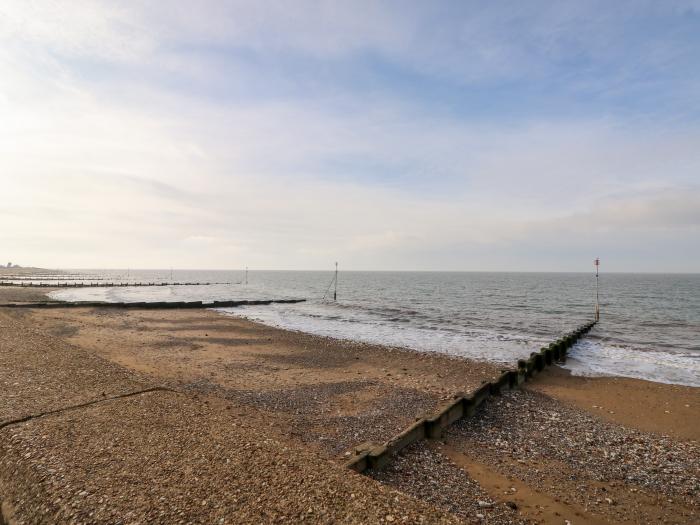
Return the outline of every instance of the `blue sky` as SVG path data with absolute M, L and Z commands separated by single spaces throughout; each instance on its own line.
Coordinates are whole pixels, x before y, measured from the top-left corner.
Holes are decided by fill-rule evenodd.
M 47 2 L 5 1 L 0 8 L 0 204 L 0 257 L 27 264 L 64 267 L 325 268 L 338 259 L 348 269 L 530 270 L 587 270 L 597 255 L 614 271 L 700 271 L 700 1 L 573 2 Z

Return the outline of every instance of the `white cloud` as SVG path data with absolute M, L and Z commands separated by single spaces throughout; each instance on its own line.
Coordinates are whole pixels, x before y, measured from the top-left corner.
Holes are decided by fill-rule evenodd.
M 698 186 L 700 129 L 694 126 L 642 130 L 613 118 L 535 119 L 517 123 L 483 123 L 459 117 L 436 116 L 393 97 L 329 94 L 327 99 L 222 100 L 184 95 L 155 79 L 121 78 L 117 86 L 91 80 L 89 67 L 145 67 L 168 59 L 167 69 L 209 74 L 196 57 L 178 55 L 177 44 L 215 46 L 221 43 L 277 53 L 287 49 L 318 59 L 342 60 L 351 54 L 371 51 L 418 69 L 468 79 L 484 74 L 513 75 L 533 64 L 515 45 L 493 37 L 493 27 L 517 23 L 525 14 L 517 10 L 502 19 L 500 10 L 480 12 L 445 39 L 426 32 L 425 20 L 407 11 L 370 4 L 216 4 L 200 9 L 179 2 L 171 9 L 125 8 L 117 4 L 34 3 L 4 3 L 0 28 L 0 100 L 0 220 L 3 225 L 0 243 L 14 261 L 51 266 L 135 266 L 227 267 L 236 266 L 310 268 L 341 258 L 345 267 L 390 268 L 512 269 L 529 267 L 537 259 L 531 254 L 551 244 L 563 249 L 630 244 L 641 247 L 664 236 L 681 246 L 698 240 Z M 561 39 L 581 13 L 565 10 L 540 23 L 557 28 L 552 34 L 537 26 L 542 54 L 557 55 Z M 77 72 L 65 57 L 88 60 L 91 66 Z M 564 259 L 542 269 L 567 269 L 570 262 Z M 481 43 L 464 55 L 453 53 L 477 41 Z M 593 43 L 579 44 L 596 53 Z
M 137 60 L 152 49 L 153 42 L 149 35 L 148 27 L 139 20 L 138 13 L 121 2 L 98 2 L 87 0 L 59 0 L 47 1 L 25 0 L 5 0 L 0 8 L 0 39 L 7 43 L 23 44 L 41 49 L 49 49 L 52 53 L 68 56 L 130 61 Z

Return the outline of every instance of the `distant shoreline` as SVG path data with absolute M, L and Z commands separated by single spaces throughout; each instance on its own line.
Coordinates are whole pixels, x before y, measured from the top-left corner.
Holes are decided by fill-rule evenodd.
M 585 270 L 579 271 L 549 270 L 428 270 L 424 269 L 376 270 L 341 268 L 341 273 L 414 273 L 459 274 L 536 274 L 588 275 L 595 276 L 594 272 Z M 64 274 L 70 272 L 88 272 L 111 271 L 125 272 L 129 270 L 134 272 L 143 271 L 149 271 L 170 272 L 171 268 L 167 267 L 141 268 L 75 268 L 51 269 L 28 267 L 17 269 L 36 273 L 45 272 L 53 274 Z M 676 275 L 680 276 L 689 275 L 700 275 L 700 270 L 692 271 L 607 271 L 601 272 L 601 277 L 608 275 Z M 333 272 L 333 268 L 301 269 L 257 268 L 250 268 L 249 273 L 260 272 L 298 272 L 302 273 L 313 272 Z M 246 268 L 173 268 L 177 272 L 244 272 Z M 9 269 L 0 267 L 0 274 Z M 8 270 L 14 270 L 14 267 Z

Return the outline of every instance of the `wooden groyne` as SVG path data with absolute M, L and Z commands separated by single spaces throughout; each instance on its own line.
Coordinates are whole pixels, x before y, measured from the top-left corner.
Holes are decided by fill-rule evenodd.
M 24 282 L 16 283 L 14 282 L 0 281 L 0 286 L 21 287 L 72 287 L 76 288 L 89 287 L 135 287 L 158 286 L 197 286 L 220 285 L 229 285 L 238 283 L 224 282 L 133 282 L 93 282 L 89 283 L 77 282 L 68 282 L 64 283 L 58 282 Z
M 198 308 L 224 308 L 251 305 L 290 304 L 305 302 L 307 299 L 278 299 L 274 300 L 259 300 L 213 301 L 209 302 L 195 301 L 165 302 L 167 301 L 153 302 L 114 302 L 92 301 L 41 302 L 13 303 L 0 304 L 0 307 L 15 308 L 67 308 L 90 307 L 103 307 L 137 309 L 175 309 Z
M 484 384 L 475 391 L 467 395 L 458 394 L 450 401 L 446 403 L 433 415 L 420 419 L 383 445 L 367 450 L 359 452 L 347 462 L 347 467 L 361 473 L 369 469 L 380 469 L 390 462 L 392 457 L 406 447 L 422 439 L 439 438 L 447 427 L 460 419 L 474 415 L 477 409 L 489 396 L 498 395 L 504 391 L 517 388 L 524 382 L 532 378 L 557 362 L 565 360 L 568 350 L 595 325 L 597 321 L 590 321 L 537 352 L 533 352 L 528 359 L 517 361 L 517 369 L 504 371 L 495 381 Z
M 4 276 L 0 276 L 0 280 L 7 281 L 101 281 L 108 279 L 104 277 L 69 277 L 63 276 L 59 277 L 37 276 L 22 277 Z

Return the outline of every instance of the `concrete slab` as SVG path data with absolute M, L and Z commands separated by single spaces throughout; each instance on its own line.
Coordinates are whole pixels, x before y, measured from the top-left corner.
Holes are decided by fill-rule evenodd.
M 108 397 L 148 388 L 156 385 L 140 376 L 105 359 L 75 347 L 35 329 L 23 320 L 23 314 L 16 312 L 0 311 L 0 410 L 0 425 L 16 419 Z

